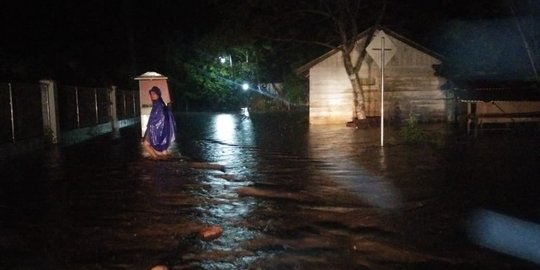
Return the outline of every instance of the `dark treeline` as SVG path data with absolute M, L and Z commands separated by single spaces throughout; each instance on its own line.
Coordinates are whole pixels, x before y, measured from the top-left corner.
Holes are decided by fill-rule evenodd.
M 241 102 L 230 94 L 241 80 L 264 82 L 283 82 L 300 87 L 301 83 L 293 80 L 295 69 L 334 47 L 341 45 L 342 39 L 336 35 L 336 26 L 318 15 L 325 12 L 335 14 L 343 7 L 354 7 L 360 11 L 355 24 L 358 29 L 347 29 L 348 33 L 360 32 L 377 22 L 444 56 L 446 61 L 440 72 L 453 75 L 489 75 L 530 78 L 535 76 L 534 69 L 539 58 L 540 44 L 535 40 L 539 33 L 538 24 L 539 2 L 530 0 L 464 1 L 441 0 L 428 2 L 416 0 L 408 1 L 387 0 L 373 1 L 358 0 L 276 1 L 244 0 L 164 1 L 148 4 L 130 0 L 79 2 L 55 0 L 46 2 L 10 1 L 0 12 L 0 29 L 3 37 L 0 43 L 0 80 L 5 81 L 36 81 L 43 78 L 52 78 L 64 84 L 93 85 L 115 84 L 124 87 L 136 86 L 134 77 L 151 70 L 167 75 L 178 99 L 191 100 L 193 104 L 222 104 Z M 229 54 L 233 68 L 216 66 L 217 57 Z M 288 94 L 291 99 L 303 99 L 299 90 Z

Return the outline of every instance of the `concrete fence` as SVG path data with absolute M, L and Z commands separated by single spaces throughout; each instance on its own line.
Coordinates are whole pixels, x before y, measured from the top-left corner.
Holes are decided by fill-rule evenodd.
M 0 157 L 23 151 L 24 149 L 47 144 L 58 144 L 67 145 L 79 142 L 95 136 L 111 132 L 118 135 L 120 128 L 140 122 L 139 91 L 124 90 L 118 89 L 115 85 L 105 88 L 70 86 L 57 85 L 53 80 L 43 80 L 38 83 L 0 83 Z

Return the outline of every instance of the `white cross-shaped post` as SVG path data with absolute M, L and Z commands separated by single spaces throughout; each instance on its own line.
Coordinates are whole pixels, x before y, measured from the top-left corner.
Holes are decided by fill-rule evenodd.
M 385 43 L 386 34 L 382 31 L 377 32 L 370 43 L 366 48 L 367 52 L 380 67 L 381 69 L 381 110 L 380 126 L 381 130 L 380 142 L 381 146 L 384 146 L 384 67 L 387 63 L 395 54 L 396 48 L 392 41 L 389 38 Z M 388 57 L 384 58 L 386 54 Z

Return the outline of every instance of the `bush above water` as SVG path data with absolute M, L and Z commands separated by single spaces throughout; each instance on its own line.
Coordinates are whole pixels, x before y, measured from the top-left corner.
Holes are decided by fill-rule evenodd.
M 404 143 L 409 144 L 424 144 L 439 145 L 444 144 L 444 133 L 439 131 L 435 132 L 436 131 L 429 131 L 419 126 L 417 120 L 414 116 L 410 116 L 405 126 L 400 129 L 399 134 L 402 139 Z

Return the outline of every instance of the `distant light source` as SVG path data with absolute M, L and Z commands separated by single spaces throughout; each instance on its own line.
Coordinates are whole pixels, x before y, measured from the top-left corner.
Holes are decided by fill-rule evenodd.
M 249 84 L 247 83 L 243 83 L 242 85 L 242 89 L 245 91 L 247 91 L 249 88 Z
M 225 56 L 219 56 L 219 59 L 220 63 L 225 65 L 228 61 L 228 65 L 232 68 L 233 64 L 232 63 L 232 57 L 229 55 Z

